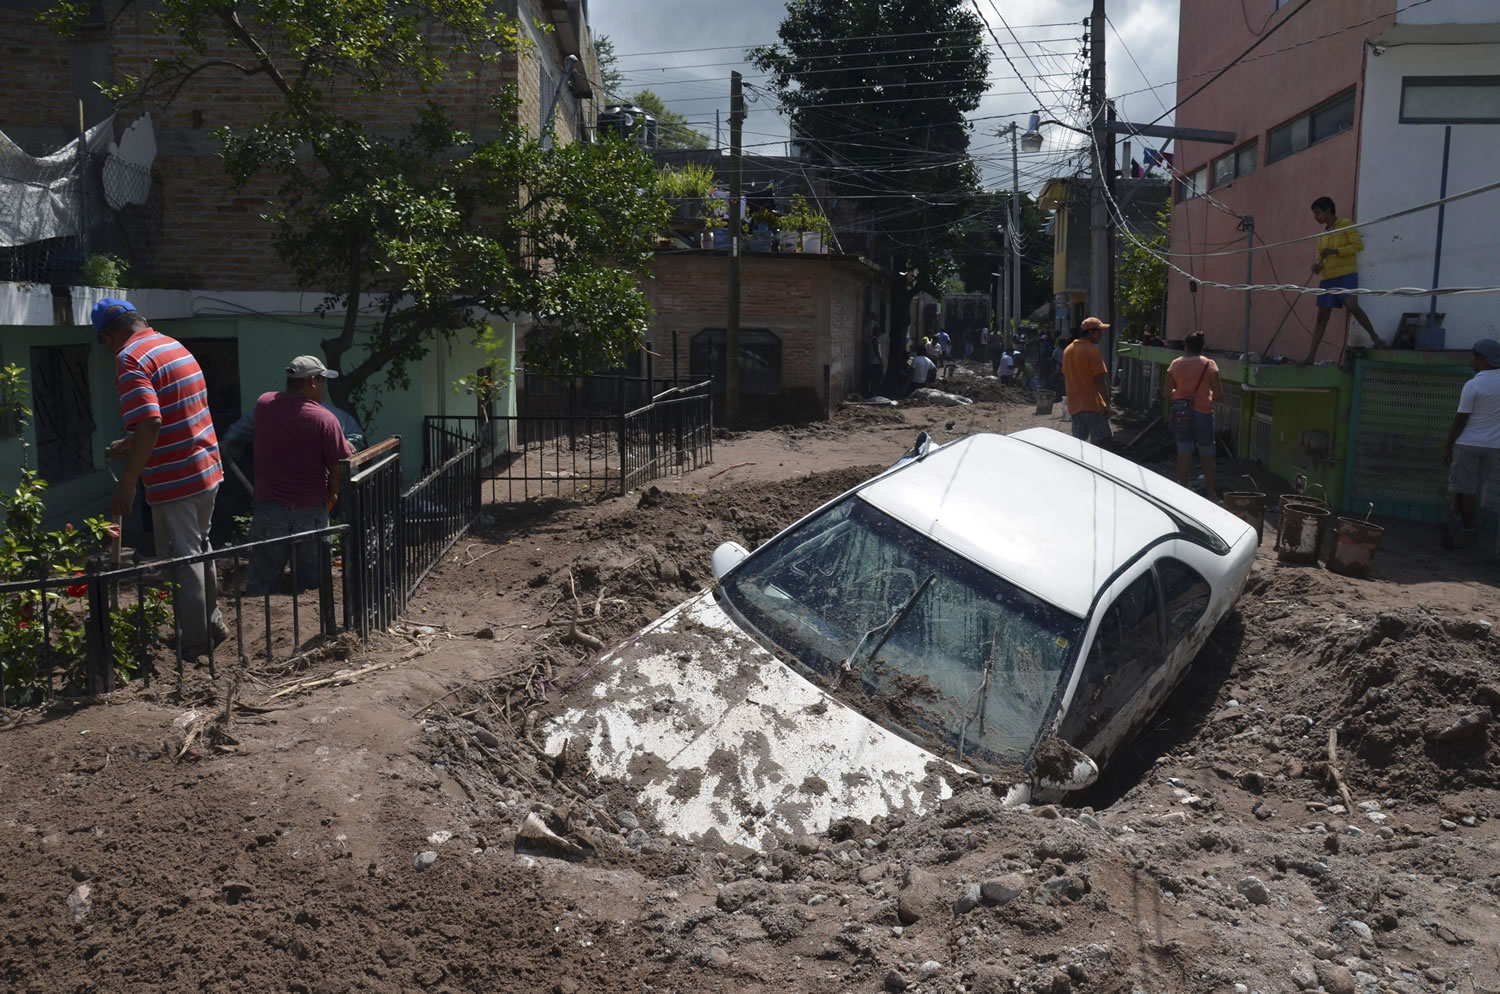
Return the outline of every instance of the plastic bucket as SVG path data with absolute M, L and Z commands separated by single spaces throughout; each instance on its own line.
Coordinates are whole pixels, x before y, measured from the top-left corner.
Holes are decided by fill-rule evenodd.
M 1247 523 L 1254 531 L 1257 537 L 1257 546 L 1260 542 L 1263 533 L 1266 499 L 1265 493 L 1245 491 L 1247 492 L 1224 492 L 1223 497 L 1223 508 Z
M 1279 558 L 1286 562 L 1316 563 L 1326 525 L 1331 518 L 1330 512 L 1325 506 L 1307 503 L 1289 502 L 1282 507 L 1282 520 L 1279 535 Z
M 1042 390 L 1038 390 L 1035 412 L 1038 415 L 1051 415 L 1056 397 L 1054 391 Z
M 1362 578 L 1368 576 L 1383 535 L 1383 527 L 1358 519 L 1340 517 L 1337 523 L 1333 547 L 1326 564 L 1329 569 L 1349 576 Z

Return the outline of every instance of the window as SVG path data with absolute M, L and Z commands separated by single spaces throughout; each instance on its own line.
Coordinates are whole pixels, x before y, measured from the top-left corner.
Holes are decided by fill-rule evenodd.
M 30 357 L 38 468 L 43 479 L 54 484 L 81 476 L 94 470 L 93 436 L 95 424 L 92 414 L 88 367 L 90 346 L 78 345 L 30 348 Z
M 1209 170 L 1207 165 L 1178 178 L 1177 186 L 1177 199 L 1179 203 L 1204 195 L 1208 187 Z
M 742 329 L 739 334 L 740 352 L 740 386 L 743 395 L 775 396 L 781 393 L 781 341 L 768 330 Z M 727 371 L 725 356 L 726 333 L 724 329 L 706 329 L 693 336 L 690 348 L 690 372 L 695 381 L 712 376 L 714 393 L 723 393 Z
M 1158 593 L 1154 574 L 1148 570 L 1128 586 L 1105 612 L 1098 627 L 1082 676 L 1062 725 L 1062 737 L 1081 749 L 1092 743 L 1124 704 L 1142 688 L 1161 661 L 1162 639 Z
M 1215 188 L 1232 182 L 1236 179 L 1253 173 L 1257 167 L 1258 151 L 1258 141 L 1252 141 L 1214 160 L 1212 170 L 1212 181 Z
M 1500 76 L 1455 76 L 1451 77 L 1403 77 L 1400 122 L 1438 124 L 1461 123 L 1500 123 Z
M 1354 127 L 1355 92 L 1352 88 L 1268 132 L 1267 164 L 1278 161 L 1322 141 L 1335 136 Z
M 1168 646 L 1172 647 L 1186 639 L 1206 611 L 1211 597 L 1211 586 L 1195 569 L 1179 560 L 1168 557 L 1160 560 L 1157 565 L 1166 617 L 1166 637 Z

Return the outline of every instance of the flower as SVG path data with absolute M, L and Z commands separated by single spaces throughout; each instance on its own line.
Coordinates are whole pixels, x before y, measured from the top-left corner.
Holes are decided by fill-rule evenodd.
M 87 595 L 88 591 L 88 584 L 76 584 L 66 587 L 66 593 L 72 597 L 83 597 Z
M 156 593 L 159 601 L 166 601 L 168 597 L 168 592 L 165 590 L 157 590 Z

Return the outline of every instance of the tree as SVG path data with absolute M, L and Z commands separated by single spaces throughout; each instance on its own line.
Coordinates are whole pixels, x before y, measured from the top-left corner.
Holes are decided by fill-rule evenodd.
M 606 99 L 617 99 L 623 94 L 624 74 L 619 65 L 619 59 L 612 38 L 606 35 L 599 35 L 595 40 L 595 49 L 601 86 L 606 95 Z
M 688 126 L 683 115 L 667 108 L 653 91 L 646 89 L 638 92 L 631 99 L 632 103 L 656 117 L 658 124 L 658 144 L 661 149 L 706 149 L 709 144 L 708 136 Z
M 1142 247 L 1132 240 L 1126 239 L 1116 273 L 1116 294 L 1125 320 L 1126 328 L 1139 332 L 1147 325 L 1160 325 L 1165 304 L 1167 287 L 1166 264 L 1161 254 L 1165 252 L 1170 221 L 1170 209 L 1164 208 L 1156 214 L 1157 233 L 1146 242 L 1154 252 Z
M 974 198 L 975 215 L 960 228 L 954 239 L 954 251 L 958 270 L 969 292 L 993 292 L 993 274 L 1009 264 L 1009 247 L 1001 228 L 1009 225 L 1010 191 L 988 191 Z M 1021 269 L 1021 316 L 1025 316 L 1052 298 L 1052 237 L 1046 230 L 1048 216 L 1030 194 L 1023 192 L 1021 223 L 1022 264 Z
M 177 0 L 142 13 L 161 34 L 176 37 L 143 78 L 128 78 L 112 92 L 118 101 L 168 104 L 205 72 L 238 72 L 247 87 L 269 87 L 277 99 L 254 124 L 218 131 L 228 177 L 237 188 L 268 178 L 278 186 L 270 213 L 277 251 L 303 288 L 327 291 L 326 310 L 341 315 L 340 331 L 321 343 L 328 365 L 343 374 L 329 384 L 336 403 L 356 403 L 371 384 L 407 388 L 407 365 L 446 338 L 465 332 L 484 339 L 490 314 L 536 319 L 526 352 L 528 363 L 565 372 L 618 363 L 644 332 L 649 308 L 636 283 L 667 215 L 648 156 L 625 143 L 561 144 L 546 148 L 518 122 L 516 91 L 509 87 L 492 99 L 494 133 L 481 138 L 456 128 L 435 101 L 446 88 L 461 86 L 479 64 L 521 51 L 516 22 L 491 14 L 485 0 L 435 0 L 414 4 L 383 0 L 329 0 L 313 5 L 276 0 Z M 52 17 L 64 30 L 87 10 L 88 4 L 65 0 Z M 373 298 L 380 306 L 373 329 L 361 329 L 361 303 Z M 409 109 L 405 123 L 390 124 L 392 107 Z
M 873 215 L 876 234 L 875 254 L 887 258 L 893 272 L 893 341 L 901 342 L 910 295 L 922 291 L 937 293 L 955 267 L 953 234 L 978 191 L 978 170 L 968 154 L 970 126 L 963 115 L 977 107 L 987 85 L 988 58 L 981 37 L 982 26 L 967 0 L 878 0 L 854 5 L 842 0 L 789 0 L 776 44 L 751 49 L 749 59 L 769 75 L 768 84 L 809 155 L 829 168 L 834 194 L 854 198 Z

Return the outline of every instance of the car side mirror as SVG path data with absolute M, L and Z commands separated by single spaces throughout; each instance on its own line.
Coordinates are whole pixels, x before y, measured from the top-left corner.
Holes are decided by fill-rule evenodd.
M 1099 775 L 1099 768 L 1093 759 L 1067 742 L 1055 737 L 1043 743 L 1034 762 L 1032 779 L 1037 791 L 1059 792 L 1066 793 L 1083 789 L 1095 783 Z
M 713 553 L 711 559 L 711 569 L 716 580 L 721 578 L 749 556 L 749 551 L 737 543 L 732 541 L 723 543 Z

